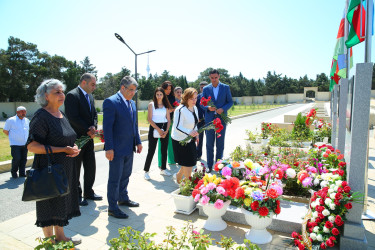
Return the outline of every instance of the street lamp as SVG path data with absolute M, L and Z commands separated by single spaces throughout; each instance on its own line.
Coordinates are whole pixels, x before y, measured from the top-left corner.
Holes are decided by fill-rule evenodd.
M 155 51 L 157 50 L 152 50 L 140 53 L 136 53 L 128 46 L 124 40 L 119 34 L 115 33 L 115 37 L 127 46 L 135 56 L 135 79 L 138 83 L 137 66 L 137 57 L 138 55 L 147 54 Z M 138 121 L 138 93 L 136 93 L 135 95 L 136 111 L 137 109 L 136 115 L 137 123 Z

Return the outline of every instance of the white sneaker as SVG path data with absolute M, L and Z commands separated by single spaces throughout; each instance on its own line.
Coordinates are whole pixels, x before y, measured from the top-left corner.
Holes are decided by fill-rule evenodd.
M 177 179 L 177 173 L 176 173 L 174 174 L 173 175 L 173 179 L 176 184 L 178 184 Z
M 145 180 L 150 180 L 151 179 L 148 173 L 149 172 L 145 172 L 144 177 Z
M 161 170 L 160 174 L 166 176 L 171 176 L 171 173 L 167 172 L 169 171 L 165 169 L 166 170 Z

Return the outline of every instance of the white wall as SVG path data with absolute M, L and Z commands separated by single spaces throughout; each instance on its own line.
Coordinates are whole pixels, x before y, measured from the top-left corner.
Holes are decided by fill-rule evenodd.
M 275 95 L 275 103 L 286 103 L 286 95 Z
M 263 98 L 263 103 L 267 103 L 272 104 L 274 103 L 274 95 L 264 95 Z
M 316 92 L 316 98 L 314 98 L 318 101 L 330 101 L 331 96 L 331 92 Z
M 262 104 L 263 102 L 263 96 L 254 96 L 253 99 L 253 103 L 258 104 Z
M 303 93 L 299 94 L 292 93 L 294 94 L 286 94 L 286 99 L 287 103 L 290 103 L 303 102 L 304 96 L 304 94 Z

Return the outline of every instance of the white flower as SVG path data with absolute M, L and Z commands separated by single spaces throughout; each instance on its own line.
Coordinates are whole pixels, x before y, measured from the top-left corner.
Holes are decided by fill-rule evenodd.
M 324 209 L 322 213 L 325 217 L 326 216 L 330 215 L 330 213 L 328 209 Z
M 331 231 L 326 227 L 324 225 L 323 230 L 323 232 L 328 233 Z
M 290 178 L 295 178 L 296 174 L 296 171 L 292 168 L 288 168 L 286 171 L 286 173 L 289 179 Z
M 222 169 L 224 166 L 224 164 L 220 163 L 218 166 L 219 169 Z
M 336 193 L 331 193 L 330 196 L 331 199 L 334 200 L 336 195 Z
M 318 212 L 316 211 L 314 212 L 313 213 L 313 217 L 316 217 L 314 218 L 318 217 Z
M 331 210 L 335 210 L 336 205 L 334 203 L 330 203 L 332 204 L 329 204 L 329 206 Z
M 315 187 L 316 186 L 319 185 L 320 181 L 319 178 L 315 178 L 313 183 Z
M 318 234 L 317 236 L 317 240 L 321 242 L 323 242 L 323 238 L 321 234 Z
M 315 226 L 313 230 L 315 232 L 319 232 L 319 227 L 317 226 Z
M 334 191 L 331 187 L 328 191 L 329 194 L 333 193 Z
M 311 233 L 310 236 L 313 240 L 317 240 L 317 235 L 315 233 Z
M 333 201 L 329 198 L 326 198 L 325 200 L 325 204 L 329 206 L 332 202 Z
M 328 182 L 326 181 L 322 181 L 320 184 L 321 187 L 323 188 L 327 186 L 328 184 Z
M 337 186 L 334 187 L 335 192 L 337 192 L 339 187 Z
M 317 204 L 321 204 L 320 203 L 321 198 L 317 198 L 316 201 Z
M 311 205 L 312 208 L 315 208 L 317 206 L 316 202 L 312 202 Z
M 339 180 L 334 183 L 338 186 L 341 186 L 342 182 L 343 181 Z
M 328 217 L 328 220 L 333 223 L 335 221 L 335 217 L 331 215 Z

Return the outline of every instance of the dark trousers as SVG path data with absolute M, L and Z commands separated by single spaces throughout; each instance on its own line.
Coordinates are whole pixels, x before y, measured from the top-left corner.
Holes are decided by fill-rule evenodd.
M 148 147 L 148 151 L 144 167 L 144 171 L 147 172 L 149 171 L 152 160 L 156 150 L 157 143 L 159 138 L 154 138 L 153 135 L 154 128 L 151 125 L 149 129 L 148 139 L 149 143 Z M 168 133 L 165 138 L 160 138 L 161 145 L 161 149 L 162 161 L 161 169 L 164 170 L 166 169 L 167 155 L 169 137 L 169 133 Z M 156 123 L 157 126 L 166 130 L 166 127 L 167 123 Z
M 199 143 L 196 149 L 197 149 L 197 158 L 201 158 L 202 154 L 203 141 L 204 137 L 204 133 L 203 132 L 199 134 Z M 198 131 L 201 128 L 206 124 L 204 123 L 206 122 L 202 121 L 197 124 Z
M 115 155 L 112 161 L 109 161 L 109 174 L 107 188 L 107 197 L 109 205 L 108 209 L 113 211 L 119 209 L 118 205 L 118 201 L 129 201 L 129 198 L 127 188 L 129 182 L 129 178 L 132 172 L 133 160 L 133 153 L 127 156 L 122 156 L 120 157 Z
M 12 176 L 18 175 L 17 174 L 17 172 L 18 170 L 20 175 L 25 175 L 25 167 L 27 160 L 27 155 L 28 151 L 26 146 L 11 146 L 11 150 L 12 162 L 11 172 Z
M 222 123 L 224 127 L 222 131 L 220 132 L 221 136 L 221 137 L 217 138 L 217 135 L 215 134 L 215 130 L 207 130 L 206 133 L 206 141 L 207 161 L 207 166 L 211 169 L 216 161 L 219 159 L 222 159 L 223 156 L 225 139 L 226 126 L 222 120 Z M 214 153 L 215 141 L 216 143 L 216 151 L 215 162 L 213 161 L 214 159 Z
M 81 163 L 83 163 L 84 174 L 83 178 L 84 184 L 83 192 L 85 197 L 90 196 L 94 194 L 93 187 L 95 181 L 96 169 L 96 165 L 94 148 L 94 144 L 93 140 L 89 140 L 84 146 L 81 150 L 80 154 L 76 157 L 75 158 L 75 165 L 77 169 L 77 176 L 79 192 L 79 196 L 82 197 L 82 190 L 80 182 L 80 177 Z

